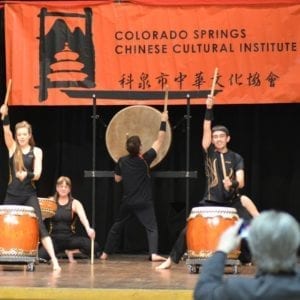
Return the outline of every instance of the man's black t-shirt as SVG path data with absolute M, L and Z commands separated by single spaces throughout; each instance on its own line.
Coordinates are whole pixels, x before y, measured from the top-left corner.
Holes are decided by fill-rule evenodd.
M 134 156 L 128 155 L 120 158 L 116 165 L 115 172 L 116 175 L 122 176 L 123 188 L 123 201 L 129 204 L 139 204 L 144 202 L 151 201 L 151 185 L 149 169 L 151 162 L 155 159 L 156 155 L 156 151 L 152 148 L 151 148 L 141 156 Z
M 220 154 L 212 144 L 205 153 L 204 151 L 205 160 L 206 178 L 207 181 L 205 194 L 203 200 L 205 201 L 209 201 L 226 205 L 228 204 L 237 197 L 237 193 L 229 193 L 225 191 L 223 184 L 223 179 L 224 179 Z M 236 171 L 244 169 L 244 162 L 242 157 L 237 153 L 229 150 L 224 154 L 224 159 L 226 171 L 227 176 L 232 180 L 236 180 Z

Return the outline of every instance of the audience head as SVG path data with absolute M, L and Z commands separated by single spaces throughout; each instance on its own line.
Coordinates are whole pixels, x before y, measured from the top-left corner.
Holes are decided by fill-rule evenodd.
M 297 262 L 297 253 L 300 243 L 300 232 L 298 223 L 290 214 L 283 212 L 271 211 L 263 212 L 253 220 L 249 229 L 249 233 L 248 240 L 251 253 L 254 261 L 260 271 L 269 273 L 288 272 L 293 271 Z

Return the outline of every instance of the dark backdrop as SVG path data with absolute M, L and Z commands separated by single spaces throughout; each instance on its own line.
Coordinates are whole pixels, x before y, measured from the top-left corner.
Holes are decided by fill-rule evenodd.
M 243 191 L 253 199 L 260 210 L 273 208 L 288 211 L 300 221 L 300 160 L 299 123 L 300 107 L 297 103 L 283 105 L 216 105 L 215 110 L 215 120 L 225 125 L 230 129 L 232 138 L 230 147 L 244 156 L 246 169 L 246 187 Z M 63 175 L 71 177 L 73 184 L 73 196 L 82 202 L 91 221 L 92 213 L 92 180 L 84 177 L 84 170 L 92 170 L 92 107 L 23 107 L 10 107 L 10 117 L 12 127 L 17 122 L 25 119 L 33 125 L 33 132 L 37 145 L 43 149 L 44 155 L 42 176 L 38 183 L 38 195 L 42 197 L 52 195 L 57 177 Z M 159 246 L 162 253 L 168 252 L 179 230 L 185 224 L 186 208 L 186 179 L 177 179 L 155 178 L 153 182 L 153 193 L 160 234 Z M 97 178 L 96 182 L 95 217 L 96 238 L 102 247 L 108 231 L 118 210 L 121 196 L 121 187 L 113 182 L 112 178 Z M 190 187 L 189 207 L 196 206 L 201 199 L 204 188 L 204 174 L 201 147 L 201 137 L 204 106 L 191 106 L 191 127 L 190 170 L 198 170 L 198 179 L 189 179 Z M 170 106 L 169 110 L 170 122 L 173 127 L 171 147 L 166 157 L 154 170 L 177 171 L 186 169 L 186 137 L 185 122 L 180 122 L 186 113 L 186 106 Z M 101 119 L 97 121 L 96 140 L 96 170 L 113 170 L 114 164 L 107 151 L 105 141 L 105 126 L 122 107 L 98 106 L 97 111 Z M 147 251 L 147 244 L 144 229 L 133 221 L 126 226 L 124 237 L 120 246 L 120 251 L 134 253 Z M 7 152 L 4 144 L 2 130 L 0 130 L 0 202 L 3 201 L 8 179 Z M 5 56 L 4 45 L 3 12 L 0 10 L 0 101 L 3 102 L 5 95 Z

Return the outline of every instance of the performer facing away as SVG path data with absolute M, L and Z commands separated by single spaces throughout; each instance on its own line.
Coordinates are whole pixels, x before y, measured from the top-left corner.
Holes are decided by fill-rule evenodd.
M 219 300 L 256 300 L 260 299 L 269 300 L 277 300 L 286 299 L 293 300 L 300 299 L 300 274 L 297 268 L 297 251 L 300 245 L 300 234 L 298 222 L 290 215 L 284 212 L 269 211 L 265 211 L 253 220 L 248 228 L 248 240 L 253 260 L 257 268 L 257 272 L 255 277 L 244 277 L 234 276 L 226 278 L 223 277 L 226 260 L 229 252 L 237 247 L 241 239 L 240 235 L 238 234 L 242 221 L 238 221 L 235 225 L 227 229 L 220 238 L 216 251 L 204 264 L 194 292 L 194 299 Z
M 213 98 L 209 95 L 206 101 L 206 111 L 203 126 L 202 146 L 204 154 L 206 177 L 206 190 L 203 198 L 198 205 L 203 206 L 224 206 L 236 208 L 239 216 L 245 219 L 251 219 L 250 213 L 253 217 L 260 215 L 253 202 L 246 196 L 239 195 L 239 189 L 244 188 L 244 166 L 243 157 L 227 148 L 230 137 L 228 129 L 224 126 L 215 126 L 211 128 L 211 124 L 213 119 Z M 172 262 L 178 263 L 185 252 L 187 247 L 186 242 L 186 226 L 181 232 L 171 251 L 170 255 L 167 260 L 157 267 L 159 269 L 167 269 L 171 267 Z
M 123 196 L 118 216 L 109 232 L 101 259 L 107 259 L 109 254 L 115 250 L 120 240 L 122 230 L 125 223 L 135 215 L 145 228 L 147 233 L 149 248 L 150 260 L 155 261 L 161 261 L 166 259 L 157 254 L 158 248 L 158 232 L 156 219 L 152 197 L 149 169 L 151 163 L 155 158 L 162 145 L 165 138 L 168 115 L 167 110 L 161 114 L 161 124 L 156 141 L 154 142 L 149 150 L 142 154 L 142 144 L 138 136 L 132 136 L 127 139 L 126 144 L 126 148 L 129 154 L 119 159 L 116 165 L 115 172 L 115 182 L 123 182 Z
M 55 254 L 51 238 L 43 222 L 39 203 L 36 192 L 36 188 L 34 184 L 40 177 L 42 170 L 42 150 L 35 146 L 34 140 L 32 134 L 32 130 L 31 126 L 28 122 L 24 121 L 16 124 L 15 129 L 15 140 L 10 129 L 10 125 L 8 113 L 8 105 L 3 104 L 0 109 L 2 115 L 3 121 L 4 138 L 9 154 L 10 180 L 8 185 L 4 204 L 11 205 L 24 205 L 33 207 L 38 219 L 41 242 L 50 256 L 53 266 L 53 270 L 59 270 L 61 269 Z
M 73 254 L 79 251 L 87 255 L 91 255 L 91 240 L 95 238 L 95 232 L 93 228 L 91 228 L 84 209 L 80 201 L 72 197 L 71 190 L 71 186 L 72 186 L 70 178 L 62 176 L 57 179 L 56 186 L 56 191 L 54 198 L 57 204 L 57 210 L 54 216 L 49 220 L 50 224 L 50 235 L 53 242 L 55 253 L 66 251 L 70 262 L 75 262 Z M 75 224 L 78 216 L 89 238 L 82 236 L 78 236 L 75 231 Z M 45 259 L 50 259 L 44 247 L 39 248 L 39 257 Z M 94 243 L 94 252 L 98 257 L 100 253 L 99 246 L 97 242 Z M 79 250 L 77 251 L 70 251 L 72 250 Z

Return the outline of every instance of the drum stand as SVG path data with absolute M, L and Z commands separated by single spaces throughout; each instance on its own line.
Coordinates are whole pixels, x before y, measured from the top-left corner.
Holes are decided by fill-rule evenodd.
M 96 96 L 94 93 L 92 96 L 93 101 L 93 105 L 92 126 L 93 133 L 92 142 L 92 148 L 93 146 L 92 153 L 92 175 L 93 173 L 92 180 L 92 221 L 91 223 L 93 229 L 95 226 L 95 203 L 96 191 L 95 187 L 96 183 L 96 179 L 94 175 L 95 174 L 96 162 L 96 120 L 99 119 L 99 115 L 96 114 Z
M 186 113 L 182 118 L 173 128 L 174 129 L 175 129 L 179 126 L 185 121 L 186 121 L 186 177 L 185 175 L 186 180 L 185 193 L 186 215 L 186 219 L 189 215 L 190 211 L 189 207 L 190 189 L 190 183 L 189 178 L 193 178 L 190 173 L 190 122 L 191 117 L 190 108 L 190 94 L 187 94 L 186 97 L 187 102 L 186 109 Z
M 0 264 L 7 265 L 27 265 L 26 270 L 31 272 L 35 271 L 35 263 L 37 262 L 37 258 L 34 256 L 14 256 L 0 255 Z
M 207 261 L 207 258 L 202 258 L 192 257 L 186 259 L 186 264 L 190 272 L 191 273 L 196 274 L 200 272 L 200 269 L 203 264 Z M 225 265 L 225 267 L 230 267 L 229 272 L 229 273 L 234 274 L 238 274 L 238 267 L 241 265 L 240 260 L 236 259 L 227 259 Z M 230 270 L 231 268 L 231 272 Z

